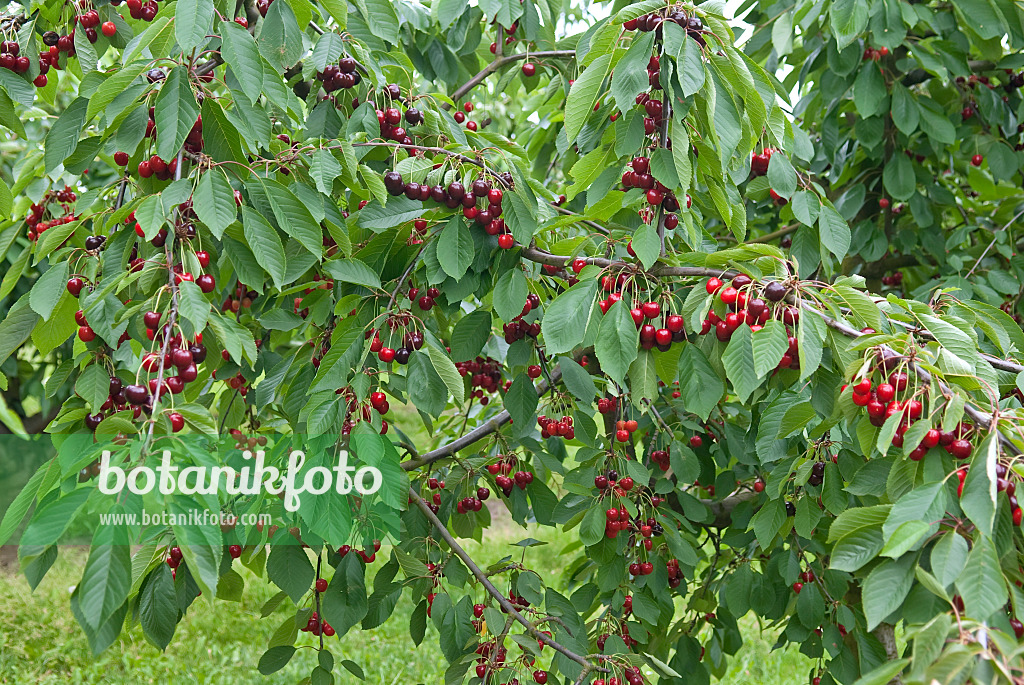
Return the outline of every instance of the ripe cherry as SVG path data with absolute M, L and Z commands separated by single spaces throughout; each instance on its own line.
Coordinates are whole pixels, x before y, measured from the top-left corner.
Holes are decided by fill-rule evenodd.
M 323 593 L 327 591 L 328 585 L 328 580 L 321 578 L 316 580 L 315 586 L 318 593 Z
M 236 559 L 240 557 L 242 552 L 242 547 L 239 545 L 231 545 L 228 549 L 231 558 Z
M 703 443 L 703 438 L 699 435 L 694 435 L 689 438 L 689 444 L 691 448 L 697 448 L 701 447 Z
M 705 287 L 708 294 L 713 294 L 722 288 L 723 282 L 719 278 L 711 277 L 707 282 Z
M 971 159 L 971 164 L 976 167 L 980 167 L 984 160 L 983 156 L 980 154 L 974 154 Z
M 80 294 L 84 286 L 84 281 L 78 277 L 73 277 L 68 280 L 66 285 L 68 292 L 77 298 Z
M 103 23 L 101 27 L 101 31 L 103 35 L 109 38 L 116 34 L 116 25 L 113 21 L 108 21 Z
M 529 77 L 533 77 L 536 73 L 536 65 L 528 62 L 522 65 L 522 72 L 524 76 Z
M 168 415 L 168 418 L 173 432 L 177 433 L 183 429 L 185 424 L 184 417 L 179 413 L 173 412 Z
M 203 293 L 210 293 L 215 289 L 216 285 L 214 277 L 209 274 L 203 274 L 195 279 L 195 282 Z
M 382 347 L 378 353 L 378 357 L 382 362 L 389 363 L 393 361 L 395 357 L 395 350 L 389 347 Z
M 498 239 L 498 245 L 503 249 L 511 249 L 514 245 L 514 237 L 510 234 L 506 233 L 499 236 Z

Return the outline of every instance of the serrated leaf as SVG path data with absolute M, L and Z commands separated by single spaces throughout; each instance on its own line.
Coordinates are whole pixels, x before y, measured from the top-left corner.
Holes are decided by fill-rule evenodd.
M 570 392 L 578 399 L 586 403 L 591 402 L 597 395 L 597 388 L 589 372 L 571 357 L 559 356 L 558 361 L 562 376 L 562 381 Z
M 222 53 L 225 61 L 234 74 L 243 92 L 249 99 L 251 103 L 255 105 L 263 89 L 264 74 L 263 61 L 256 43 L 251 34 L 245 29 L 233 21 L 221 21 Z
M 445 273 L 457 281 L 462 279 L 472 263 L 475 255 L 475 247 L 472 236 L 464 218 L 459 213 L 450 219 L 438 238 L 437 255 L 438 262 Z
M 755 369 L 752 345 L 752 335 L 748 326 L 740 326 L 733 334 L 725 350 L 722 354 L 722 361 L 728 379 L 732 384 L 740 400 L 745 402 L 750 396 L 759 384 L 759 377 Z
M 30 291 L 29 302 L 32 309 L 44 320 L 48 320 L 53 310 L 67 286 L 69 271 L 69 263 L 65 261 L 52 266 L 35 283 Z
M 905 555 L 899 559 L 885 559 L 868 574 L 863 583 L 862 594 L 863 607 L 868 630 L 872 630 L 903 603 L 911 588 L 914 578 L 913 570 L 915 559 L 913 555 Z
M 628 305 L 621 299 L 611 305 L 607 312 L 601 319 L 595 343 L 595 353 L 601 364 L 602 370 L 611 378 L 621 385 L 629 366 L 637 356 L 639 341 L 639 332 L 631 316 Z
M 849 225 L 838 212 L 829 205 L 821 206 L 818 218 L 819 234 L 821 242 L 837 259 L 842 260 L 848 252 L 851 242 L 851 231 Z
M 609 72 L 612 56 L 606 53 L 594 60 L 574 82 L 567 97 L 564 117 L 566 138 L 571 142 L 575 141 L 588 117 L 592 113 L 601 87 Z
M 226 228 L 237 219 L 237 210 L 233 190 L 224 171 L 220 169 L 211 169 L 200 176 L 193 198 L 193 208 L 199 220 L 207 226 L 216 238 L 221 239 Z
M 243 231 L 247 242 L 255 257 L 257 262 L 272 278 L 276 286 L 280 288 L 284 285 L 286 270 L 286 260 L 283 245 L 277 231 L 257 212 L 243 205 L 242 209 L 243 223 Z
M 527 281 L 521 270 L 517 268 L 512 268 L 505 272 L 499 279 L 491 295 L 494 311 L 502 321 L 509 322 L 521 313 L 523 309 L 528 296 L 528 286 Z M 545 338 L 548 338 L 546 327 L 545 329 Z
M 155 103 L 155 119 L 157 130 L 157 141 L 156 154 L 168 163 L 176 157 L 199 115 L 199 107 L 189 84 L 187 73 L 184 67 L 179 66 L 174 68 L 169 72 Z
M 215 9 L 214 4 L 205 0 L 177 0 L 174 23 L 176 40 L 182 52 L 188 54 L 205 43 L 207 34 L 211 29 Z M 223 25 L 228 22 L 222 22 L 222 30 L 224 30 Z
M 428 343 L 425 349 L 430 360 L 435 370 L 453 397 L 455 403 L 461 404 L 465 401 L 464 390 L 464 384 L 461 376 L 452 361 L 446 353 Z
M 188 281 L 182 281 L 179 285 L 179 310 L 181 315 L 193 324 L 196 331 L 204 330 L 208 322 L 211 305 L 205 298 L 201 290 L 195 283 Z

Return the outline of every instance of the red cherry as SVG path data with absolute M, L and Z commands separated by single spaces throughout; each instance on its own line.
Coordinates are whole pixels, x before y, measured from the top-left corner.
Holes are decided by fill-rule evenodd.
M 113 21 L 108 21 L 103 23 L 101 27 L 101 31 L 103 35 L 109 38 L 113 36 L 116 32 L 116 25 Z
M 976 167 L 978 167 L 982 164 L 984 159 L 981 154 L 974 154 L 971 159 L 971 164 Z
M 701 447 L 703 443 L 703 438 L 699 435 L 694 435 L 689 438 L 689 444 L 691 448 L 697 448 Z
M 506 233 L 499 236 L 498 239 L 498 245 L 503 249 L 511 249 L 514 245 L 514 237 L 510 234 Z
M 795 593 L 799 594 L 801 591 L 803 587 L 803 583 L 799 582 L 795 582 L 792 586 Z
M 315 586 L 318 593 L 323 593 L 327 591 L 328 585 L 328 580 L 321 578 L 316 580 Z
M 522 72 L 524 76 L 529 77 L 533 77 L 536 73 L 536 65 L 528 62 L 522 65 Z
M 200 265 L 204 269 L 209 266 L 210 262 L 210 254 L 206 251 L 197 251 L 195 255 Z
M 706 286 L 706 292 L 709 294 L 713 294 L 719 290 L 722 287 L 723 283 L 719 278 L 712 277 L 707 281 Z
M 179 413 L 173 412 L 168 415 L 168 418 L 173 432 L 177 433 L 183 429 L 185 424 L 184 417 Z
M 389 363 L 393 361 L 395 357 L 395 350 L 391 348 L 387 347 L 382 347 L 378 353 L 378 357 L 382 362 Z

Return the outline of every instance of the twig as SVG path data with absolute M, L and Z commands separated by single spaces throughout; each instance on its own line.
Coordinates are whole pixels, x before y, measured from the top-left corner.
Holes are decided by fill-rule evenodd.
M 411 471 L 444 458 L 452 456 L 459 451 L 495 432 L 502 426 L 510 421 L 511 417 L 507 410 L 503 410 L 486 423 L 445 445 L 402 464 L 404 470 Z M 538 384 L 537 389 L 538 396 L 542 396 L 547 390 L 549 386 L 548 382 L 543 381 Z M 552 383 L 557 383 L 561 377 L 561 370 L 557 369 L 551 372 Z
M 457 102 L 467 93 L 478 85 L 489 75 L 507 64 L 523 59 L 570 58 L 575 58 L 575 50 L 556 50 L 536 52 L 511 54 L 496 58 L 468 81 L 458 88 L 451 96 L 452 101 Z M 442 106 L 445 110 L 451 107 L 445 102 Z

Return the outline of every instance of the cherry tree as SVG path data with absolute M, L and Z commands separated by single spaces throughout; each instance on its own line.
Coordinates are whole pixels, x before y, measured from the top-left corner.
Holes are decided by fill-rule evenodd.
M 343 659 L 337 638 L 390 621 L 402 595 L 414 601 L 409 639 L 418 645 L 434 622 L 452 683 L 708 683 L 743 646 L 738 621 L 750 613 L 815 663 L 793 681 L 844 683 L 1024 683 L 1024 541 L 1016 489 L 1023 476 L 1021 258 L 1024 9 L 1004 0 L 911 3 L 875 0 L 720 3 L 406 0 L 109 1 L 12 3 L 0 21 L 0 217 L 1 298 L 0 361 L 5 457 L 39 432 L 55 451 L 2 516 L 0 543 L 17 536 L 22 569 L 34 587 L 54 562 L 62 535 L 103 514 L 136 514 L 155 503 L 171 513 L 223 512 L 222 524 L 90 525 L 93 546 L 69 605 L 97 653 L 136 623 L 155 646 L 165 649 L 185 614 L 241 597 L 241 565 L 280 590 L 262 612 L 280 625 L 255 669 L 267 675 L 301 659 L 315 684 L 360 667 Z M 376 493 L 305 495 L 297 508 L 268 493 L 103 494 L 101 455 L 130 477 L 172 450 L 179 467 L 240 466 L 247 450 L 284 469 L 294 448 L 310 455 L 304 469 L 329 468 L 343 450 L 382 474 Z M 494 501 L 514 519 L 562 531 L 565 583 L 553 583 L 524 564 L 469 556 L 463 541 L 487 535 Z M 274 525 L 239 523 L 249 514 L 271 514 Z M 398 429 L 391 403 L 414 407 Z

